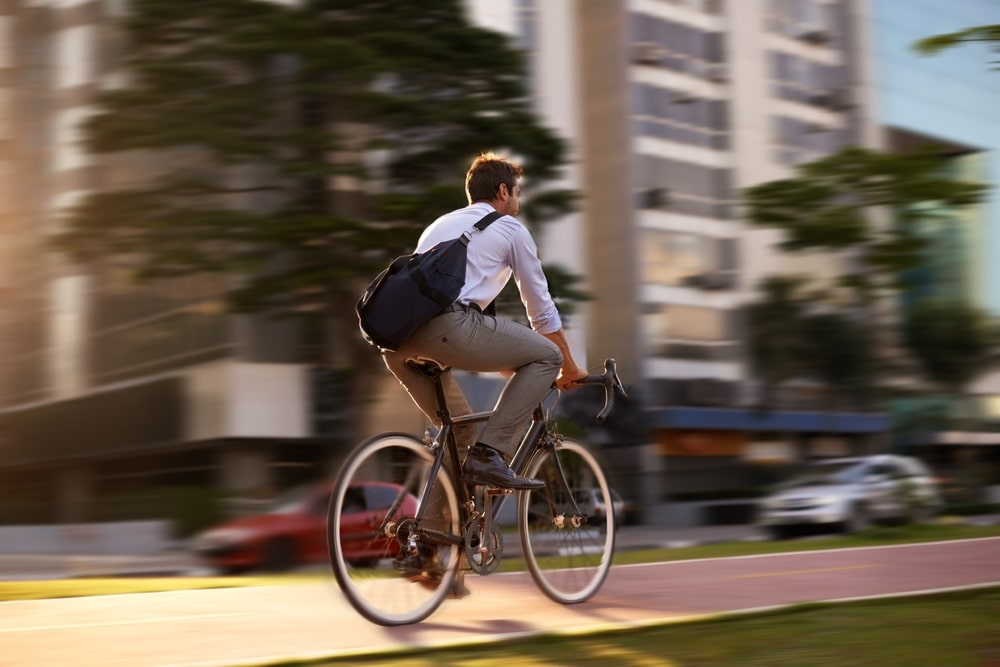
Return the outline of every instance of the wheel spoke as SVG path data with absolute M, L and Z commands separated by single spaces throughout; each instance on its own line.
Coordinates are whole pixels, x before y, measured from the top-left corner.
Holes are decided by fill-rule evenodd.
M 460 555 L 457 545 L 429 544 L 415 539 L 420 533 L 414 523 L 418 500 L 431 466 L 431 453 L 423 443 L 407 435 L 381 436 L 358 447 L 345 461 L 331 496 L 328 518 L 328 539 L 331 567 L 342 592 L 355 609 L 370 621 L 383 625 L 397 625 L 418 622 L 434 612 L 450 591 L 456 577 Z M 458 532 L 457 498 L 448 474 L 443 469 L 439 474 L 419 527 L 456 536 Z M 412 533 L 416 551 L 405 558 Z
M 615 530 L 612 498 L 603 471 L 595 458 L 580 444 L 566 441 L 556 450 L 544 450 L 529 464 L 528 475 L 546 481 L 546 488 L 522 493 L 518 507 L 522 547 L 530 571 L 540 589 L 553 600 L 566 604 L 582 602 L 597 592 L 607 575 L 613 555 Z M 601 503 L 607 511 L 597 511 Z

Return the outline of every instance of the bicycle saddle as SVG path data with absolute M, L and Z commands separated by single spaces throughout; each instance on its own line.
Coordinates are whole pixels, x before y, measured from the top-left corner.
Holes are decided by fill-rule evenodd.
M 437 375 L 445 372 L 449 370 L 450 366 L 445 365 L 438 361 L 428 357 L 419 356 L 409 358 L 405 360 L 405 364 L 409 367 L 415 370 L 423 373 L 429 376 Z

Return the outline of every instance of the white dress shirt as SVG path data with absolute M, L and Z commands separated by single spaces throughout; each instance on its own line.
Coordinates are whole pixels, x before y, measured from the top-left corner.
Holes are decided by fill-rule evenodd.
M 457 301 L 465 305 L 473 303 L 484 309 L 495 299 L 513 274 L 532 329 L 541 334 L 553 333 L 562 328 L 560 316 L 551 298 L 538 255 L 537 247 L 528 229 L 512 216 L 501 216 L 483 231 L 473 230 L 468 247 L 466 281 Z M 485 215 L 495 210 L 489 203 L 478 202 L 441 216 L 426 228 L 418 242 L 416 252 L 424 252 L 438 243 L 456 238 L 473 227 Z

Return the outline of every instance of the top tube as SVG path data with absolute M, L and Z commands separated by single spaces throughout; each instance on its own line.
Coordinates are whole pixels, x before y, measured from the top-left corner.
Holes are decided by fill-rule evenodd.
M 458 424 L 482 422 L 487 420 L 493 413 L 492 411 L 484 411 L 480 412 L 476 412 L 458 416 L 452 416 L 451 419 L 452 423 L 458 425 Z

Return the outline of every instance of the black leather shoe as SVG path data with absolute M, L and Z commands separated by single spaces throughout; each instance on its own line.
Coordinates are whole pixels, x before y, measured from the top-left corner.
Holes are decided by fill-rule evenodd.
M 519 476 L 513 473 L 501 455 L 496 449 L 482 443 L 478 443 L 470 448 L 465 462 L 463 466 L 462 475 L 464 481 L 485 486 L 515 489 L 535 489 L 545 487 L 544 482 Z

